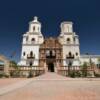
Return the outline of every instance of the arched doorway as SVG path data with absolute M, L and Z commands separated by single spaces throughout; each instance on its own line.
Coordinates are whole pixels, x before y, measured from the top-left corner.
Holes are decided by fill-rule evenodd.
M 30 64 L 31 67 L 33 64 L 31 60 L 29 64 Z
M 54 67 L 54 63 L 48 63 L 48 72 L 55 72 Z

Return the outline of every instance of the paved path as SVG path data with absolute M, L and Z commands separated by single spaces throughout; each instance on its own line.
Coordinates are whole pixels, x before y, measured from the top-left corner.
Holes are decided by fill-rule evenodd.
M 8 86 L 4 88 L 0 88 L 0 94 L 1 92 L 0 100 L 100 100 L 100 79 L 92 79 L 94 80 L 88 79 L 77 79 L 67 78 L 63 76 L 58 75 L 55 73 L 47 73 L 45 74 L 35 78 L 24 80 L 21 82 L 19 82 L 8 87 Z M 3 89 L 3 93 L 2 91 Z
M 13 84 L 17 82 L 18 82 L 28 79 L 26 78 L 0 78 L 0 88 L 3 87 Z

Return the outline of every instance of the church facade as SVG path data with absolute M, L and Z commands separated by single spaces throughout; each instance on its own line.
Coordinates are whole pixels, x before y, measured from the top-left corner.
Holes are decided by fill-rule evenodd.
M 34 17 L 34 20 L 29 23 L 29 31 L 24 34 L 23 35 L 22 50 L 21 55 L 21 59 L 19 63 L 18 63 L 22 68 L 27 69 L 30 67 L 34 70 L 40 70 L 54 72 L 59 72 L 61 70 L 68 70 L 68 66 L 72 66 L 77 69 L 85 62 L 89 62 L 91 56 L 91 59 L 93 59 L 94 63 L 98 64 L 98 59 L 100 56 L 84 55 L 80 55 L 80 48 L 79 37 L 73 30 L 73 23 L 68 21 L 66 21 L 62 22 L 60 26 L 61 30 L 61 31 L 58 37 L 56 38 L 51 37 L 49 38 L 44 38 L 44 37 L 41 31 L 41 23 L 39 22 L 37 17 Z

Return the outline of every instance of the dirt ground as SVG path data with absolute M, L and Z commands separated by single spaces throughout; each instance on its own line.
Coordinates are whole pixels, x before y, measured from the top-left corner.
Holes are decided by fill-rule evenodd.
M 4 94 L 0 96 L 0 100 L 100 100 L 100 79 L 80 79 L 82 78 L 76 79 L 68 78 L 58 75 L 54 73 L 48 73 L 43 75 L 32 79 L 32 81 L 23 87 L 19 88 Z M 29 81 L 28 78 L 27 81 Z M 13 83 L 14 84 L 15 80 Z M 18 80 L 17 82 L 19 83 Z M 19 84 L 22 85 L 24 84 Z M 0 81 L 1 83 L 1 79 Z M 20 82 L 20 79 L 19 80 Z
M 27 78 L 0 78 L 0 88 L 3 87 L 7 86 L 8 85 L 15 84 L 13 83 L 19 82 L 26 79 Z

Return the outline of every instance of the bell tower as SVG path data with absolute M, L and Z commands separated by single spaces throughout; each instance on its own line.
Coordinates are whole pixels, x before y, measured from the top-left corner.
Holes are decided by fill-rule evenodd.
M 35 16 L 33 20 L 33 22 L 32 20 L 29 24 L 29 28 L 28 32 L 27 32 L 24 34 L 23 35 L 22 49 L 21 56 L 21 62 L 20 60 L 19 65 L 24 66 L 38 66 L 39 64 L 39 49 L 41 44 L 43 43 L 44 39 L 44 38 L 41 31 L 41 24 L 38 20 L 38 17 Z
M 61 33 L 72 33 L 73 31 L 73 23 L 71 22 L 65 22 L 61 23 L 61 27 L 60 25 L 61 29 Z
M 38 20 L 38 17 L 35 16 L 33 21 L 29 23 L 29 32 L 40 33 L 41 33 L 41 24 Z
M 62 22 L 60 26 L 61 30 L 61 32 L 59 37 L 59 41 L 62 45 L 63 51 L 63 60 L 64 58 L 63 63 L 64 66 L 68 66 L 69 65 L 69 61 L 71 61 L 72 66 L 74 63 L 72 62 L 77 61 L 78 61 L 78 60 L 80 56 L 79 41 L 78 35 L 76 35 L 76 34 L 73 30 L 73 23 L 69 21 L 65 21 L 63 22 Z

